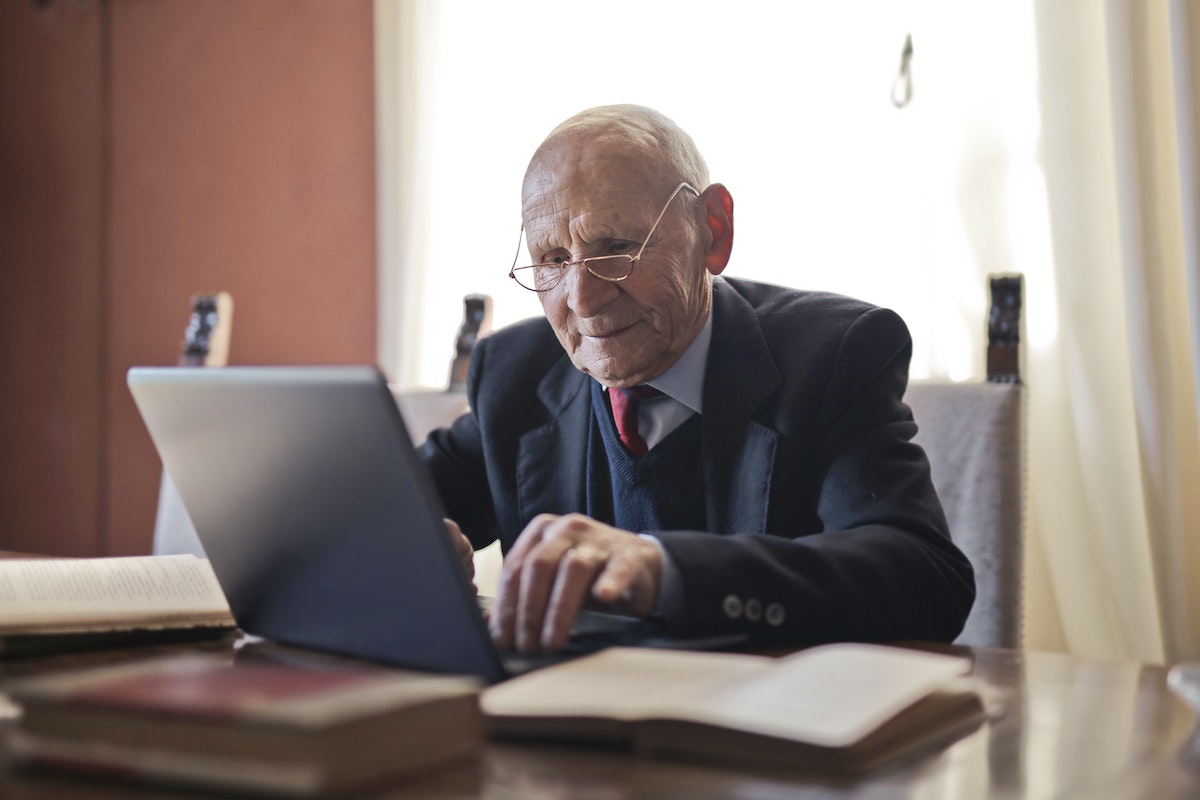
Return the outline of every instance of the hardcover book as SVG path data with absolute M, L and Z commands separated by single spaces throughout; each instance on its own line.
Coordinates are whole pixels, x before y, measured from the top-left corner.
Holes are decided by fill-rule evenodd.
M 473 678 L 439 676 L 338 662 L 269 660 L 265 658 L 229 660 L 205 656 L 177 656 L 112 667 L 54 674 L 8 684 L 5 689 L 24 712 L 9 736 L 8 750 L 19 764 L 127 779 L 288 796 L 320 795 L 411 775 L 477 752 L 484 729 L 478 701 L 479 683 Z

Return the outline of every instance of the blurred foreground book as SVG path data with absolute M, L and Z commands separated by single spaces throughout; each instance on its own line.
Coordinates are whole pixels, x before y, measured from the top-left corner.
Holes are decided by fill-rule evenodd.
M 484 728 L 478 702 L 479 684 L 472 678 L 437 676 L 353 664 L 242 659 L 234 661 L 204 656 L 178 656 L 113 667 L 60 673 L 11 683 L 4 688 L 24 712 L 10 734 L 7 749 L 18 765 L 96 775 L 109 778 L 298 797 L 335 793 L 417 774 L 478 752 Z
M 627 744 L 645 755 L 838 773 L 861 773 L 898 758 L 942 745 L 976 728 L 984 718 L 984 706 L 973 684 L 964 678 L 972 666 L 965 658 L 876 645 L 834 644 L 809 649 L 779 659 L 756 655 L 618 647 L 524 675 L 484 690 L 483 708 L 495 736 Z

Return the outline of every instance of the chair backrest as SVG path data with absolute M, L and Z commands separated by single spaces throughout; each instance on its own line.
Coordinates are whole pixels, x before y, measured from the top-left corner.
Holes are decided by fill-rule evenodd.
M 455 339 L 455 355 L 451 363 L 448 390 L 454 392 L 466 392 L 469 361 L 471 354 L 478 339 L 490 332 L 492 317 L 492 298 L 485 294 L 468 294 L 463 298 L 464 308 L 463 318 Z
M 469 294 L 463 297 L 463 318 L 454 341 L 454 355 L 451 361 L 448 385 L 444 388 L 407 389 L 393 386 L 393 393 L 402 411 L 411 438 L 419 445 L 434 428 L 447 427 L 467 410 L 466 385 L 469 360 L 476 342 L 490 331 L 492 315 L 492 298 L 482 294 Z
M 474 343 L 491 329 L 492 301 L 489 296 L 473 294 L 464 297 L 464 317 L 456 336 L 448 386 L 443 389 L 407 390 L 393 389 L 397 402 L 401 407 L 412 438 L 419 444 L 433 428 L 448 425 L 468 408 L 465 392 L 467 366 Z M 180 364 L 193 366 L 224 366 L 227 360 L 233 301 L 226 292 L 213 295 L 199 295 L 193 299 L 193 312 L 186 332 Z M 192 553 L 203 557 L 205 553 L 189 516 L 170 477 L 164 470 L 161 482 L 152 550 L 154 554 Z
M 1021 309 L 1023 281 L 1020 275 L 991 276 L 991 310 L 988 323 L 988 378 L 986 382 L 912 382 L 905 397 L 919 428 L 915 441 L 923 446 L 931 463 L 933 482 L 946 512 L 952 538 L 972 562 L 976 572 L 977 600 L 957 643 L 980 646 L 1021 647 L 1024 514 L 1024 388 L 1020 376 Z
M 192 311 L 185 333 L 179 362 L 181 366 L 221 367 L 227 365 L 232 322 L 233 300 L 227 292 L 195 295 L 192 299 Z M 165 468 L 161 478 L 152 548 L 153 554 L 160 555 L 191 553 L 203 557 L 205 553 L 194 527 L 175 486 Z
M 455 353 L 451 363 L 448 385 L 445 389 L 401 389 L 393 386 L 393 393 L 403 413 L 410 437 L 419 445 L 433 429 L 447 426 L 468 410 L 466 387 L 469 359 L 477 341 L 491 330 L 492 297 L 481 294 L 468 294 L 463 299 L 464 313 L 455 341 Z M 501 550 L 498 541 L 474 553 L 475 574 L 474 581 L 479 593 L 485 596 L 495 596 L 497 589 L 502 562 Z
M 184 334 L 184 345 L 179 357 L 180 367 L 224 367 L 229 361 L 229 333 L 233 328 L 233 298 L 226 290 L 214 293 L 193 295 L 192 300 L 192 314 Z M 155 516 L 154 535 L 150 548 L 155 555 L 172 555 L 182 553 L 191 553 L 204 557 L 204 548 L 181 498 L 165 468 L 158 489 L 158 510 Z

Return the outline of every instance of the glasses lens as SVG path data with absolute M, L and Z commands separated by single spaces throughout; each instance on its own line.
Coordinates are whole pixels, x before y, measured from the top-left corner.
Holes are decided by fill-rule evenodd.
M 511 274 L 523 288 L 538 292 L 546 292 L 558 285 L 563 278 L 565 270 L 576 264 L 547 263 L 514 268 Z M 621 281 L 631 274 L 635 262 L 633 256 L 623 255 L 592 257 L 579 262 L 594 276 L 609 281 Z
M 562 277 L 562 267 L 552 264 L 534 265 L 514 268 L 512 272 L 513 276 L 522 287 L 533 291 L 544 292 L 554 287 Z
M 607 280 L 615 281 L 624 279 L 632 272 L 634 261 L 632 256 L 622 255 L 604 256 L 585 259 L 583 263 L 590 272 L 597 277 Z

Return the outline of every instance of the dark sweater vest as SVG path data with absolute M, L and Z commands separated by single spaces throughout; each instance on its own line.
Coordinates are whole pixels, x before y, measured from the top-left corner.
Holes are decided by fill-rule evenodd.
M 621 529 L 636 532 L 650 532 L 668 530 L 704 530 L 706 523 L 700 443 L 701 422 L 699 414 L 694 414 L 642 457 L 632 457 L 619 441 L 607 394 L 599 384 L 592 381 L 592 421 L 587 446 L 587 515 Z

